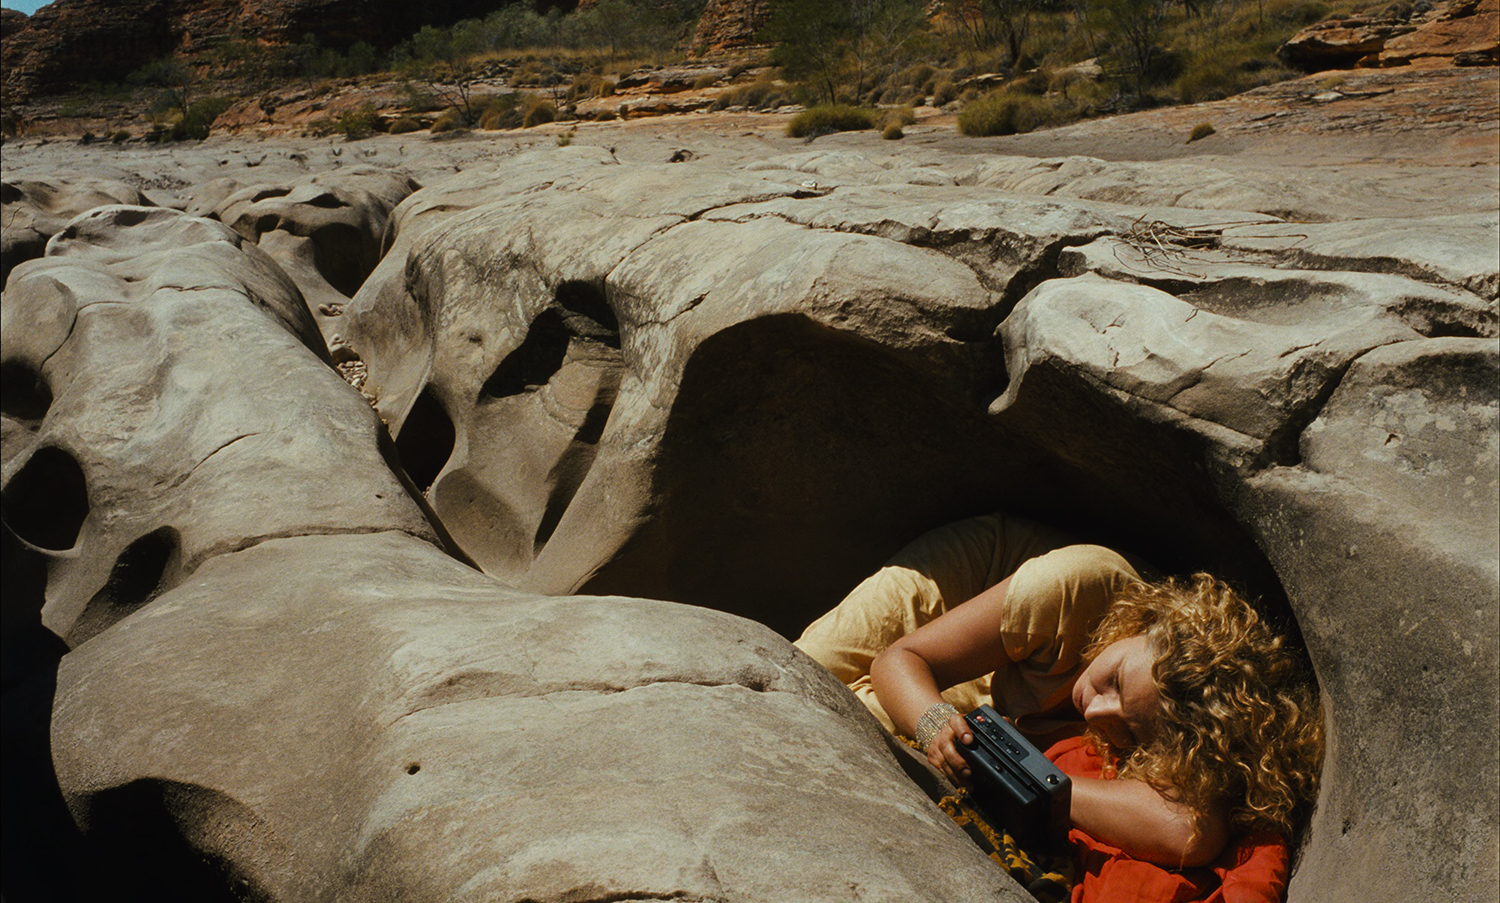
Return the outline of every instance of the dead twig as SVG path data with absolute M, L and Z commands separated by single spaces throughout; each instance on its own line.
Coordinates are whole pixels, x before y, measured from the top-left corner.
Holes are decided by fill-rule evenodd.
M 1182 268 L 1192 263 L 1205 263 L 1209 262 L 1192 253 L 1220 249 L 1224 230 L 1235 227 L 1265 225 L 1263 221 L 1244 221 L 1208 224 L 1193 226 L 1177 226 L 1158 220 L 1147 221 L 1145 214 L 1135 221 L 1129 229 L 1117 237 L 1113 252 L 1117 262 L 1129 269 L 1137 269 L 1134 265 L 1121 257 L 1121 247 L 1128 247 L 1145 267 L 1191 278 L 1202 278 L 1201 274 L 1196 274 Z M 1244 238 L 1274 238 L 1305 239 L 1306 235 L 1289 234 L 1238 235 Z

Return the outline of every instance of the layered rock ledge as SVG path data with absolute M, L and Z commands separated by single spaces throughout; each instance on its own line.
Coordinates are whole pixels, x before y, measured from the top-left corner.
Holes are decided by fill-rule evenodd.
M 844 689 L 786 642 L 903 542 L 928 526 L 1002 507 L 1144 554 L 1169 571 L 1212 570 L 1247 587 L 1304 638 L 1324 691 L 1332 740 L 1317 808 L 1289 894 L 1294 901 L 1483 900 L 1497 881 L 1497 619 L 1500 615 L 1499 216 L 1481 207 L 1348 216 L 1292 175 L 1283 191 L 1208 180 L 1191 200 L 1152 166 L 1082 158 L 893 152 L 849 141 L 757 151 L 703 154 L 685 165 L 585 142 L 476 161 L 451 177 L 380 167 L 312 178 L 286 165 L 249 184 L 186 182 L 164 206 L 144 206 L 58 174 L 6 192 L 6 221 L 54 230 L 42 256 L 12 264 L 3 294 L 5 576 L 8 814 L 40 827 L 27 861 L 69 860 L 86 868 L 8 877 L 56 892 L 143 894 L 166 882 L 202 899 L 799 900 L 1028 899 L 931 803 L 914 768 Z M 1289 221 L 1288 198 L 1324 221 Z

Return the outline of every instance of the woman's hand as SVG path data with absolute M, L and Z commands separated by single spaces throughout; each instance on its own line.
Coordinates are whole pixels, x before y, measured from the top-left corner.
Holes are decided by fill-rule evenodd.
M 957 786 L 966 786 L 971 773 L 969 766 L 957 748 L 958 744 L 969 745 L 973 743 L 974 738 L 962 716 L 955 714 L 950 717 L 947 723 L 935 734 L 926 751 L 928 762 Z
M 942 703 L 941 690 L 994 671 L 1008 664 L 1001 631 L 1003 603 L 1010 582 L 1009 578 L 903 637 L 875 657 L 869 669 L 876 695 L 900 734 L 922 740 L 918 722 L 934 706 Z M 923 750 L 931 764 L 956 784 L 966 784 L 969 770 L 956 745 L 974 740 L 960 714 L 954 714 L 941 726 Z

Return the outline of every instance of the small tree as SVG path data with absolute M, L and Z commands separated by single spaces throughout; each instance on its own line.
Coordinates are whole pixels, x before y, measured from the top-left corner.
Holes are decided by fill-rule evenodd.
M 132 84 L 159 89 L 152 103 L 152 111 L 160 113 L 174 111 L 183 119 L 187 116 L 197 78 L 194 70 L 181 60 L 174 57 L 169 56 L 150 62 L 126 78 Z
M 838 0 L 778 0 L 772 4 L 771 18 L 759 37 L 776 45 L 770 59 L 790 78 L 808 83 L 819 99 L 830 104 L 835 103 L 848 51 L 847 40 L 853 30 L 853 19 L 848 6 Z
M 1146 84 L 1159 53 L 1158 42 L 1162 34 L 1169 3 L 1165 0 L 1094 0 L 1092 6 L 1096 19 L 1111 44 L 1119 48 L 1126 73 L 1132 78 L 1137 97 L 1143 97 Z

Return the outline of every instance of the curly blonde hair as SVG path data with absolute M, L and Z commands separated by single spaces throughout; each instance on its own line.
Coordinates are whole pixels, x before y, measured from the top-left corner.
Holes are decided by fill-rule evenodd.
M 1131 750 L 1113 751 L 1096 731 L 1092 739 L 1107 762 L 1121 754 L 1119 774 L 1148 782 L 1164 794 L 1202 814 L 1222 806 L 1236 831 L 1265 830 L 1295 838 L 1316 796 L 1324 742 L 1322 710 L 1318 688 L 1304 659 L 1232 588 L 1202 572 L 1184 580 L 1136 584 L 1118 595 L 1084 654 L 1089 662 L 1113 642 L 1144 634 L 1155 657 L 1151 673 L 1162 703 L 1162 719 L 1148 741 Z

